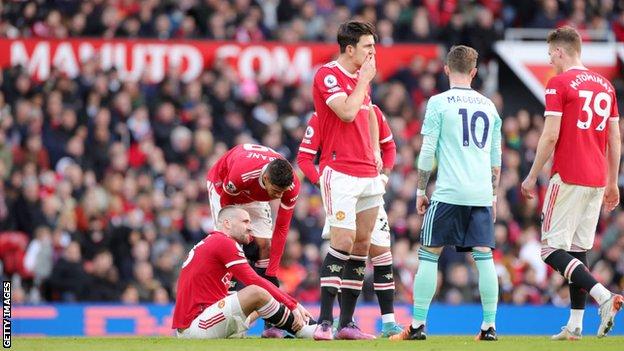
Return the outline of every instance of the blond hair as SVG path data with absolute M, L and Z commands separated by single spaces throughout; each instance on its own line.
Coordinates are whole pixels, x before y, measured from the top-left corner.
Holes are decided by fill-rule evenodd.
M 478 55 L 477 51 L 472 48 L 468 46 L 462 45 L 452 46 L 446 58 L 446 63 L 451 71 L 459 73 L 468 74 L 474 68 L 476 68 L 477 58 L 478 60 Z
M 547 37 L 547 43 L 549 44 L 562 46 L 569 56 L 577 55 L 581 53 L 581 39 L 580 35 L 577 30 L 569 26 L 565 26 L 556 29 L 550 32 Z

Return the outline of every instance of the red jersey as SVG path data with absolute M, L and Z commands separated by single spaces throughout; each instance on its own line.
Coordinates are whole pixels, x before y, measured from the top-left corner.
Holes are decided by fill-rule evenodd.
M 321 67 L 315 75 L 313 86 L 313 97 L 314 107 L 319 119 L 318 133 L 323 141 L 324 151 L 327 155 L 327 165 L 340 172 L 357 177 L 377 177 L 378 173 L 374 160 L 374 154 L 370 139 L 369 118 L 370 95 L 366 96 L 358 113 L 352 122 L 343 122 L 329 106 L 329 102 L 340 96 L 350 95 L 357 84 L 358 78 L 357 74 L 351 74 L 335 60 Z
M 315 112 L 308 122 L 304 137 L 300 145 L 297 160 L 298 165 L 308 179 L 314 184 L 318 183 L 320 175 L 327 164 L 330 158 L 327 153 L 322 152 L 319 161 L 319 171 L 314 165 L 314 158 L 318 152 L 323 149 L 320 133 L 318 133 L 318 117 Z M 396 147 L 391 130 L 385 117 L 377 105 L 372 105 L 376 114 L 380 130 L 379 139 L 382 154 L 383 168 L 388 169 L 392 169 L 396 158 Z
M 606 153 L 608 140 L 608 120 L 619 118 L 615 92 L 610 82 L 602 76 L 583 67 L 572 67 L 572 68 L 550 79 L 547 85 L 545 93 L 545 116 L 561 116 L 561 124 L 558 141 L 555 147 L 552 174 L 559 173 L 564 183 L 595 187 L 606 187 L 607 170 L 608 166 Z
M 207 180 L 213 183 L 215 190 L 220 196 L 221 206 L 250 203 L 254 201 L 270 201 L 269 196 L 261 181 L 262 174 L 268 163 L 278 158 L 284 158 L 279 153 L 265 146 L 253 144 L 244 144 L 236 146 L 222 156 L 208 172 Z M 275 276 L 282 255 L 295 205 L 300 189 L 300 182 L 295 174 L 291 188 L 283 193 L 274 228 L 270 252 L 270 257 L 267 275 Z
M 196 317 L 206 308 L 226 297 L 232 276 L 246 285 L 258 285 L 267 290 L 275 299 L 284 304 L 291 310 L 296 307 L 297 301 L 277 288 L 273 284 L 257 275 L 248 263 L 240 245 L 228 235 L 220 232 L 213 232 L 193 247 L 182 267 L 178 281 L 176 302 L 174 311 L 172 328 L 187 328 Z

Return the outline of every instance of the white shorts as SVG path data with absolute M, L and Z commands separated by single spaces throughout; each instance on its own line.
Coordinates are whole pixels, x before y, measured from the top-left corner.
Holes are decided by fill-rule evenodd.
M 177 338 L 198 339 L 236 338 L 243 337 L 249 328 L 249 323 L 241 308 L 237 294 L 232 294 L 217 302 L 207 308 L 198 316 L 193 320 L 190 326 L 182 331 L 176 331 Z
M 371 240 L 371 244 L 382 247 L 391 247 L 390 230 L 387 214 L 383 206 L 379 206 L 378 216 L 376 220 L 374 229 L 372 233 Z M 329 223 L 326 219 L 323 229 L 322 234 L 322 239 L 330 239 L 329 227 Z
M 273 232 L 273 219 L 272 221 L 270 202 L 265 202 L 258 201 L 239 205 L 238 205 L 247 211 L 250 216 L 252 227 L 252 235 L 257 238 L 271 239 Z M 213 183 L 207 180 L 207 185 L 209 196 L 210 207 L 215 226 L 217 222 L 217 215 L 221 209 L 220 196 L 216 191 Z
M 598 188 L 563 183 L 559 174 L 555 174 L 550 180 L 542 211 L 542 241 L 546 241 L 549 247 L 571 251 L 583 251 L 592 249 L 596 228 L 598 222 L 605 189 L 604 187 Z
M 334 170 L 327 166 L 323 171 L 319 182 L 327 220 L 330 226 L 353 230 L 356 230 L 356 214 L 362 211 L 379 206 L 383 206 L 383 195 L 385 192 L 385 187 L 383 181 L 380 176 L 372 178 L 363 178 L 351 176 Z

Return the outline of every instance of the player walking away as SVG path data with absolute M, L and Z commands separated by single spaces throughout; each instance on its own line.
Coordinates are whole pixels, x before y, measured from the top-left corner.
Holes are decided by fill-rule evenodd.
M 265 146 L 253 144 L 242 144 L 234 147 L 219 159 L 207 174 L 207 184 L 211 211 L 215 216 L 222 207 L 235 204 L 240 205 L 249 213 L 252 223 L 253 236 L 259 248 L 259 258 L 255 265 L 256 272 L 261 276 L 279 286 L 276 275 L 284 248 L 300 186 L 299 179 L 293 175 L 292 166 L 280 154 Z M 274 199 L 282 199 L 277 215 L 274 229 L 269 201 Z M 283 333 L 266 325 L 262 337 L 282 337 Z
M 340 48 L 338 59 L 322 66 L 314 76 L 313 91 L 314 106 L 319 120 L 319 128 L 322 132 L 323 152 L 330 157 L 320 177 L 321 193 L 330 228 L 330 248 L 321 268 L 321 323 L 315 333 L 315 340 L 332 340 L 332 309 L 338 289 L 342 290 L 341 299 L 340 324 L 336 339 L 371 339 L 375 337 L 362 332 L 352 320 L 356 302 L 362 288 L 367 254 L 379 206 L 383 204 L 384 185 L 379 173 L 381 165 L 377 119 L 371 107 L 369 84 L 376 74 L 375 59 L 375 31 L 371 24 L 353 21 L 342 24 L 339 28 L 337 38 Z
M 501 120 L 493 103 L 470 87 L 476 72 L 477 52 L 472 48 L 465 46 L 453 46 L 448 54 L 444 71 L 449 77 L 451 87 L 448 91 L 434 96 L 428 101 L 422 133 L 424 138 L 418 162 L 417 209 L 419 214 L 425 214 L 421 234 L 421 246 L 418 253 L 420 262 L 414 281 L 413 300 L 413 322 L 403 333 L 390 338 L 397 340 L 426 340 L 425 327 L 429 307 L 437 287 L 438 258 L 444 246 L 449 245 L 455 246 L 458 251 L 472 251 L 479 275 L 479 288 L 483 310 L 483 320 L 477 340 L 497 340 L 495 322 L 498 298 L 498 281 L 492 256 L 494 245 L 493 223 L 496 217 L 496 196 L 500 173 L 501 157 Z M 426 195 L 426 188 L 436 156 L 438 163 L 438 176 L 430 204 Z
M 396 324 L 393 305 L 394 299 L 394 284 L 392 264 L 393 259 L 390 248 L 391 240 L 387 214 L 383 206 L 380 205 L 374 229 L 371 236 L 371 243 L 368 255 L 371 259 L 374 269 L 374 289 L 377 296 L 382 318 L 382 337 L 388 337 L 399 333 L 403 330 Z M 320 154 L 319 163 L 321 173 L 331 156 L 320 151 L 323 149 L 320 137 L 323 133 L 319 131 L 318 116 L 314 113 L 308 123 L 305 134 L 300 146 L 297 158 L 297 163 L 308 179 L 318 187 L 320 175 L 314 164 L 314 158 Z M 383 166 L 382 171 L 382 176 L 385 184 L 396 160 L 396 148 L 390 128 L 386 120 L 378 106 L 373 105 L 379 127 L 379 141 L 381 149 Z M 323 229 L 323 239 L 329 239 L 329 223 L 327 220 Z
M 240 245 L 249 243 L 252 239 L 252 222 L 248 213 L 240 207 L 230 206 L 222 208 L 218 215 L 218 231 L 213 232 L 193 247 L 182 267 L 177 287 L 177 295 L 172 327 L 179 338 L 216 338 L 241 337 L 249 327 L 249 323 L 258 316 L 299 337 L 311 337 L 316 325 L 309 325 L 310 315 L 296 300 L 281 291 L 270 282 L 257 275 L 248 263 Z M 247 287 L 231 295 L 226 294 L 232 277 L 239 278 Z
M 542 259 L 570 282 L 571 310 L 569 321 L 560 333 L 552 336 L 554 340 L 581 339 L 583 315 L 588 292 L 600 304 L 599 312 L 601 320 L 597 335 L 602 338 L 612 329 L 616 313 L 621 309 L 624 300 L 621 295 L 613 294 L 595 280 L 588 270 L 586 252 L 592 248 L 601 205 L 610 211 L 619 205 L 619 192 L 617 184 L 620 156 L 620 146 L 619 117 L 615 92 L 608 80 L 583 66 L 580 59 L 581 40 L 577 31 L 570 27 L 562 27 L 551 32 L 547 39 L 550 59 L 558 74 L 548 82 L 545 94 L 545 125 L 538 144 L 535 160 L 527 177 L 522 184 L 522 194 L 532 199 L 538 173 L 555 150 L 551 177 L 542 211 Z

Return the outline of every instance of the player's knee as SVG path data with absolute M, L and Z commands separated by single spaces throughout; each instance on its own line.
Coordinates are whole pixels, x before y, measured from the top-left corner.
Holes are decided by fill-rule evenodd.
M 347 252 L 351 252 L 354 244 L 354 235 L 350 235 L 347 231 L 342 230 L 340 231 L 336 230 L 331 232 L 332 237 L 331 238 L 331 246 L 336 249 Z
M 443 247 L 433 247 L 423 246 L 423 250 L 424 250 L 430 253 L 434 254 L 438 256 L 440 255 L 443 249 Z
M 559 249 L 554 248 L 549 246 L 543 242 L 543 246 L 542 246 L 540 254 L 542 261 L 545 261 L 543 262 L 547 263 L 546 260 L 550 257 L 552 253 L 556 252 Z
M 473 250 L 474 251 L 485 253 L 488 253 L 492 251 L 493 250 L 489 247 L 474 247 Z
M 255 297 L 258 301 L 259 302 L 263 304 L 269 301 L 272 297 L 268 291 L 262 287 L 261 287 L 257 285 L 251 285 L 249 286 L 248 286 L 250 294 Z
M 369 248 L 369 257 L 374 258 L 385 254 L 391 252 L 389 247 L 384 247 L 372 244 L 371 244 Z
M 351 252 L 354 255 L 363 256 L 367 256 L 369 249 L 369 242 L 365 241 L 356 241 L 353 245 Z

